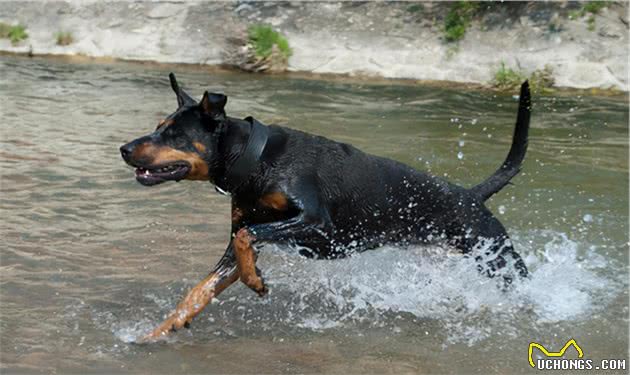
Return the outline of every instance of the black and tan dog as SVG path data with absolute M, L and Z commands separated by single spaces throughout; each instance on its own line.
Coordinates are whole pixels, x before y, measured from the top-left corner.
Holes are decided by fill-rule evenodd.
M 268 291 L 255 264 L 257 256 L 254 244 L 276 242 L 298 245 L 302 255 L 315 258 L 334 259 L 388 244 L 405 245 L 437 243 L 456 248 L 476 258 L 480 271 L 492 276 L 500 274 L 506 284 L 511 283 L 515 273 L 524 278 L 528 270 L 514 249 L 503 226 L 484 205 L 484 201 L 500 190 L 518 173 L 526 151 L 530 113 L 530 95 L 527 82 L 522 85 L 514 138 L 507 158 L 495 173 L 479 185 L 469 188 L 458 186 L 395 161 L 367 154 L 349 145 L 284 127 L 262 124 L 252 118 L 238 119 L 225 116 L 226 95 L 205 92 L 199 104 L 181 89 L 171 73 L 170 80 L 178 101 L 178 109 L 159 123 L 155 131 L 122 146 L 120 150 L 125 161 L 136 169 L 136 180 L 147 187 L 168 181 L 192 180 L 209 181 L 221 192 L 230 194 L 232 202 L 232 237 L 225 254 L 209 275 L 189 292 L 173 314 L 146 338 L 153 339 L 189 324 L 210 300 L 238 279 L 262 296 Z

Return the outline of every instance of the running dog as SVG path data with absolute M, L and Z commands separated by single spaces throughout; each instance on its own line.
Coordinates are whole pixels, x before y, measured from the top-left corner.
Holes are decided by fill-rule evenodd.
M 121 154 L 126 163 L 135 168 L 135 178 L 141 185 L 152 186 L 168 181 L 195 180 L 212 182 L 219 192 L 230 196 L 232 204 L 231 239 L 223 256 L 210 274 L 190 291 L 172 314 L 144 340 L 154 340 L 189 324 L 215 296 L 239 279 L 262 297 L 267 293 L 267 287 L 256 264 L 258 245 L 269 242 L 296 245 L 304 256 L 321 259 L 336 259 L 388 244 L 407 246 L 415 244 L 439 244 L 455 248 L 477 260 L 479 271 L 491 277 L 499 274 L 508 286 L 516 276 L 526 277 L 528 272 L 521 258 L 515 251 L 503 226 L 483 203 L 500 190 L 519 172 L 527 149 L 531 102 L 528 82 L 522 84 L 515 130 L 509 154 L 498 170 L 483 182 L 471 188 L 461 187 L 393 160 L 367 154 L 350 145 L 285 127 L 263 124 L 251 117 L 240 119 L 226 116 L 227 97 L 221 94 L 205 92 L 199 103 L 179 87 L 172 72 L 169 77 L 178 102 L 177 110 L 161 121 L 153 132 L 120 147 Z

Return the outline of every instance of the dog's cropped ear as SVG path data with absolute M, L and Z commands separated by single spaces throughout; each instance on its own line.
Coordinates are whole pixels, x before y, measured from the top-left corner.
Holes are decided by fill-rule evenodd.
M 176 93 L 177 97 L 178 105 L 180 108 L 185 105 L 195 105 L 198 103 L 180 88 L 173 73 L 169 73 L 169 77 L 172 89 Z
M 210 93 L 206 91 L 203 96 L 199 105 L 202 111 L 203 112 L 211 116 L 215 119 L 225 118 L 225 112 L 224 108 L 227 102 L 227 96 L 220 94 L 214 93 Z

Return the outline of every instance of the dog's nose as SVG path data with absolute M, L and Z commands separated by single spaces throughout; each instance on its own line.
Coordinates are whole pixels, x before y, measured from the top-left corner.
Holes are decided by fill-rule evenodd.
M 120 150 L 122 158 L 126 161 L 129 161 L 129 159 L 133 151 L 133 144 L 132 146 L 131 142 L 120 147 Z

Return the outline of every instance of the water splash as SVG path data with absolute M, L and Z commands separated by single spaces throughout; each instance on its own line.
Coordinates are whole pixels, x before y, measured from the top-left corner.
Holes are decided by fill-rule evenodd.
M 455 343 L 474 344 L 495 334 L 517 336 L 523 326 L 530 330 L 545 324 L 581 320 L 604 308 L 622 289 L 621 282 L 604 276 L 601 270 L 614 266 L 591 247 L 585 251 L 565 234 L 545 231 L 514 237 L 517 247 L 524 256 L 531 273 L 530 278 L 517 284 L 507 293 L 501 292 L 498 279 L 489 279 L 476 272 L 476 262 L 456 252 L 437 247 L 416 247 L 407 249 L 384 247 L 349 258 L 332 261 L 312 260 L 295 255 L 295 250 L 277 246 L 266 246 L 258 262 L 272 292 L 268 297 L 260 299 L 243 286 L 234 286 L 206 309 L 205 323 L 194 325 L 205 334 L 234 336 L 282 332 L 286 334 L 301 334 L 305 331 L 345 330 L 357 334 L 371 328 L 386 328 L 395 333 L 401 330 L 398 326 L 400 319 L 419 329 L 427 324 L 445 333 L 444 345 Z M 113 323 L 115 335 L 123 342 L 132 342 L 159 321 L 159 317 L 152 323 L 145 315 L 136 323 Z M 159 306 L 174 305 L 188 287 L 182 286 L 180 296 L 174 291 L 169 304 L 160 299 Z M 530 238 L 545 238 L 541 249 L 528 248 L 523 244 L 531 242 Z M 156 296 L 148 294 L 144 297 L 154 302 Z
M 605 306 L 621 289 L 617 282 L 598 273 L 612 264 L 592 250 L 580 255 L 579 244 L 561 233 L 547 232 L 535 234 L 550 237 L 540 250 L 524 249 L 521 243 L 517 245 L 527 257 L 526 261 L 531 271 L 531 278 L 515 285 L 515 289 L 505 294 L 498 287 L 499 280 L 487 278 L 477 273 L 475 260 L 437 247 L 421 247 L 406 249 L 386 247 L 334 262 L 308 260 L 290 255 L 278 247 L 267 248 L 268 254 L 261 257 L 261 268 L 276 290 L 289 298 L 283 302 L 285 323 L 313 329 L 326 329 L 334 327 L 350 327 L 367 320 L 387 324 L 391 314 L 402 314 L 415 319 L 427 319 L 441 322 L 449 332 L 448 341 L 460 341 L 473 342 L 481 337 L 477 325 L 489 334 L 498 331 L 517 334 L 515 328 L 525 321 L 536 324 L 582 319 Z
M 142 336 L 149 334 L 154 327 L 154 323 L 147 319 L 142 320 L 137 322 L 123 322 L 114 327 L 113 331 L 115 336 L 121 341 L 125 343 L 134 343 L 138 341 Z

